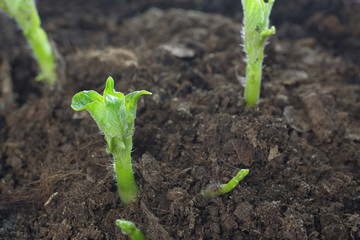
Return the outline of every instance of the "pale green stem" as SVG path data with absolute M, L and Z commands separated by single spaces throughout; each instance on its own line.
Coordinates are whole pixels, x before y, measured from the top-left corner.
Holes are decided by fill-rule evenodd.
M 40 67 L 41 73 L 35 78 L 38 80 L 45 80 L 49 85 L 53 85 L 56 79 L 56 76 L 54 56 L 47 35 L 40 25 L 41 23 L 35 4 L 33 0 L 0 0 L 0 8 L 5 11 L 8 15 L 16 20 L 17 24 L 21 27 L 23 34 L 26 38 L 34 53 L 36 59 Z
M 269 0 L 266 2 L 263 0 L 242 0 L 242 2 L 244 13 L 244 25 L 242 34 L 244 42 L 244 46 L 247 57 L 246 78 L 245 95 L 244 97 L 247 103 L 246 107 L 253 107 L 258 102 L 259 98 L 261 79 L 262 63 L 264 55 L 264 50 L 266 41 L 269 36 L 275 34 L 275 27 L 269 28 L 269 17 L 274 0 Z
M 143 233 L 138 229 L 134 223 L 130 221 L 122 220 L 118 219 L 117 221 L 116 219 L 116 223 L 120 228 L 123 234 L 127 235 L 128 236 L 133 240 L 145 240 L 145 237 Z
M 226 184 L 222 184 L 215 190 L 208 189 L 204 190 L 201 191 L 201 194 L 207 197 L 214 197 L 220 195 L 225 194 L 229 192 L 234 189 L 245 176 L 249 173 L 249 169 L 241 169 L 234 178 L 233 178 Z
M 53 85 L 56 79 L 54 56 L 46 34 L 42 28 L 38 28 L 36 32 L 26 35 L 30 46 L 32 47 L 34 54 L 42 72 L 36 77 L 36 80 L 45 80 L 49 85 Z
M 247 66 L 246 69 L 246 82 L 245 93 L 246 105 L 247 107 L 251 107 L 255 105 L 258 101 L 260 93 L 261 80 L 262 70 L 262 59 L 257 61 L 257 62 Z
M 122 204 L 125 206 L 129 204 L 135 199 L 137 194 L 139 191 L 135 181 L 131 161 L 131 151 L 125 151 L 127 150 L 123 151 L 119 154 L 113 155 L 114 157 L 114 169 L 116 173 L 118 188 Z

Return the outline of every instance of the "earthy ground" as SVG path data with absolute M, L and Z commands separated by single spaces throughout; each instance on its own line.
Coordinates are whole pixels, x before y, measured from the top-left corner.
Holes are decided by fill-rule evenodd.
M 118 217 L 133 221 L 149 239 L 360 239 L 360 167 L 360 14 L 360 3 L 356 1 L 277 0 L 271 18 L 278 31 L 267 47 L 260 103 L 253 109 L 246 109 L 242 89 L 237 76 L 244 76 L 243 52 L 239 45 L 242 16 L 241 1 L 168 1 L 162 0 L 144 1 L 44 1 L 38 1 L 43 26 L 59 50 L 59 71 L 64 77 L 53 90 L 35 80 L 37 66 L 19 30 L 9 18 L 0 15 L 0 78 L 2 87 L 0 98 L 0 239 L 126 239 L 114 223 Z M 117 90 L 125 93 L 142 89 L 150 90 L 154 95 L 141 97 L 138 105 L 133 156 L 135 176 L 141 192 L 139 201 L 125 208 L 121 206 L 111 167 L 111 156 L 105 153 L 105 143 L 95 123 L 86 112 L 75 113 L 70 107 L 72 97 L 77 91 L 93 89 L 101 93 L 108 75 L 114 78 Z M 242 168 L 250 168 L 250 173 L 231 193 L 208 200 L 198 193 L 210 184 L 228 182 Z

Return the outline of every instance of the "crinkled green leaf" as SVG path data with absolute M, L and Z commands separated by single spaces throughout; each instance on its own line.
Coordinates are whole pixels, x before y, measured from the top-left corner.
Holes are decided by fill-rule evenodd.
M 104 97 L 108 95 L 111 95 L 115 97 L 120 99 L 124 99 L 124 94 L 120 92 L 116 92 L 114 89 L 114 81 L 112 77 L 108 77 L 107 81 L 106 82 L 106 86 L 104 90 L 104 94 L 103 92 Z
M 114 82 L 112 78 L 108 77 L 103 96 L 94 91 L 84 91 L 74 95 L 71 107 L 76 111 L 83 110 L 88 110 L 100 128 L 104 133 L 108 143 L 113 142 L 112 138 L 115 137 L 123 142 L 121 145 L 127 142 L 132 137 L 135 117 L 136 115 L 136 106 L 139 97 L 144 94 L 152 94 L 147 91 L 137 91 L 130 93 L 125 97 L 123 93 L 117 92 L 114 89 Z M 109 144 L 109 150 L 115 149 L 112 144 Z
M 94 105 L 101 104 L 103 101 L 103 97 L 95 91 L 91 90 L 92 91 L 83 91 L 79 93 L 78 93 L 73 97 L 71 107 L 76 111 L 85 110 L 92 111 L 92 108 L 94 108 Z
M 141 91 L 135 91 L 130 93 L 126 95 L 125 99 L 125 103 L 128 116 L 127 122 L 130 124 L 134 122 L 136 115 L 136 109 L 138 100 L 141 95 L 149 95 L 153 94 L 147 91 L 143 90 Z

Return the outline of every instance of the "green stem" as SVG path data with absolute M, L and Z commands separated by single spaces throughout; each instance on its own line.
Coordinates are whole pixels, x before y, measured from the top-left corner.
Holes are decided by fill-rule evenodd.
M 114 156 L 114 169 L 116 173 L 118 188 L 122 204 L 125 206 L 127 205 L 136 198 L 136 196 L 139 191 L 135 181 L 131 162 L 131 150 L 129 151 L 125 150 L 120 153 L 115 155 Z
M 215 190 L 208 189 L 204 190 L 201 191 L 201 194 L 207 197 L 214 197 L 220 195 L 225 194 L 229 192 L 234 189 L 245 176 L 249 173 L 249 169 L 241 169 L 237 174 L 237 175 L 230 180 L 227 184 L 222 184 Z
M 242 34 L 243 34 L 244 46 L 247 58 L 245 95 L 244 97 L 247 103 L 246 107 L 253 107 L 258 102 L 260 90 L 261 80 L 262 63 L 264 55 L 264 50 L 266 41 L 269 36 L 275 34 L 275 27 L 269 28 L 269 17 L 274 0 L 269 0 L 265 2 L 264 0 L 242 0 L 242 2 L 244 13 L 244 26 Z
M 246 81 L 245 94 L 246 106 L 249 107 L 253 107 L 258 101 L 260 93 L 261 80 L 262 70 L 262 58 L 261 60 L 257 59 L 257 62 L 247 66 L 246 69 Z
M 41 21 L 37 10 L 35 5 L 34 0 L 0 0 L 0 8 L 7 13 L 10 17 L 14 18 L 19 26 L 21 27 L 23 34 L 26 38 L 34 53 L 36 59 L 40 67 L 41 73 L 37 76 L 36 80 L 45 80 L 49 85 L 53 85 L 56 79 L 56 76 L 54 56 L 47 36 L 45 32 L 41 27 Z
M 36 32 L 25 35 L 27 37 L 29 44 L 33 50 L 34 54 L 42 72 L 35 79 L 39 81 L 44 79 L 49 85 L 53 85 L 56 79 L 54 56 L 46 34 L 42 28 L 37 28 Z
M 231 179 L 227 184 L 223 184 L 216 193 L 216 195 L 219 195 L 227 193 L 234 189 L 244 177 L 248 174 L 249 170 L 250 169 L 241 169 L 234 178 Z
M 123 234 L 127 235 L 128 236 L 133 240 L 145 240 L 145 236 L 136 226 L 133 222 L 120 219 L 119 219 L 115 221 L 117 222 L 116 223 L 120 228 Z

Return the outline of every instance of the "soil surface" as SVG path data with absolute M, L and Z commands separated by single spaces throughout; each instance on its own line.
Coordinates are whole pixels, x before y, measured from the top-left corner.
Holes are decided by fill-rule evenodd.
M 0 15 L 0 80 L 2 85 L 0 99 L 0 239 L 127 239 L 114 223 L 119 218 L 133 221 L 149 239 L 360 239 L 360 68 L 360 14 L 360 3 L 356 1 L 276 0 L 271 18 L 278 31 L 268 42 L 264 64 L 260 103 L 254 108 L 246 108 L 239 77 L 245 75 L 240 33 L 242 18 L 241 1 L 188 1 L 143 0 L 135 1 L 77 1 L 38 1 L 42 24 L 57 48 L 60 79 L 54 89 L 35 81 L 38 67 L 19 29 L 9 18 Z M 152 92 L 153 96 L 142 96 L 138 104 L 132 157 L 136 181 L 141 190 L 138 201 L 126 207 L 121 206 L 111 165 L 111 156 L 106 154 L 104 137 L 100 134 L 96 124 L 87 112 L 74 112 L 70 107 L 72 96 L 79 91 L 92 89 L 102 93 L 108 75 L 115 79 L 115 89 L 124 93 L 144 89 Z M 241 168 L 249 168 L 249 175 L 230 193 L 211 199 L 203 197 L 199 192 L 212 184 L 228 182 Z

